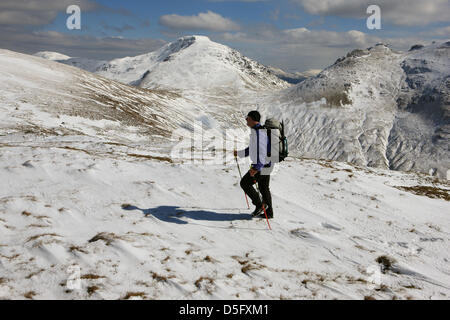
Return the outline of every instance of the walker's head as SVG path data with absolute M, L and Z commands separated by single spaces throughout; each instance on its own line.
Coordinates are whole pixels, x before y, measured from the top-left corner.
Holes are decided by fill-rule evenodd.
M 251 111 L 248 115 L 246 119 L 247 121 L 247 125 L 251 128 L 252 128 L 259 123 L 260 123 L 261 119 L 261 116 L 259 112 L 257 111 Z

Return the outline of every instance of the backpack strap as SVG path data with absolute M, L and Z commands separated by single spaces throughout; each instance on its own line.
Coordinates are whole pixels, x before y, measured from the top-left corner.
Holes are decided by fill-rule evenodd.
M 271 149 L 272 149 L 271 128 L 266 128 L 268 127 L 262 125 L 259 127 L 254 129 L 257 131 L 262 130 L 267 130 L 268 143 L 267 148 L 267 155 L 270 159 L 272 155 Z M 257 145 L 258 161 L 259 163 L 259 132 L 257 132 Z M 264 168 L 269 168 L 272 166 L 272 162 L 271 162 L 268 164 L 264 165 Z

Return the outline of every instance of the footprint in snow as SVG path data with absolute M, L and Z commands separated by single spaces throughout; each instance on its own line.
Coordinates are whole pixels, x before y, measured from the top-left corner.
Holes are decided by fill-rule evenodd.
M 299 238 L 307 240 L 315 240 L 316 238 L 311 234 L 301 229 L 290 230 L 290 234 Z
M 33 168 L 35 167 L 31 164 L 31 160 L 29 160 L 25 162 L 21 165 L 28 168 Z
M 289 220 L 286 221 L 286 222 L 294 224 L 297 224 L 304 225 L 305 223 L 301 221 Z
M 329 229 L 337 231 L 341 231 L 342 229 L 333 225 L 326 223 L 321 223 L 321 226 L 327 229 Z

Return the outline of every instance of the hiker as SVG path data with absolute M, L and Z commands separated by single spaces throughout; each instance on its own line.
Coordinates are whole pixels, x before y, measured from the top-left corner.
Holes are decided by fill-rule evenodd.
M 251 198 L 252 202 L 256 207 L 255 211 L 252 214 L 253 217 L 261 218 L 265 218 L 265 210 L 269 219 L 273 218 L 272 196 L 271 195 L 269 186 L 270 182 L 270 174 L 272 171 L 272 164 L 269 160 L 268 154 L 271 152 L 271 144 L 267 132 L 261 124 L 261 114 L 257 111 L 251 111 L 246 118 L 247 126 L 251 128 L 250 144 L 247 149 L 240 151 L 234 151 L 234 156 L 241 158 L 250 157 L 253 163 L 250 170 L 242 179 L 240 184 L 245 193 Z M 262 196 L 262 200 L 253 185 L 258 182 L 259 190 Z

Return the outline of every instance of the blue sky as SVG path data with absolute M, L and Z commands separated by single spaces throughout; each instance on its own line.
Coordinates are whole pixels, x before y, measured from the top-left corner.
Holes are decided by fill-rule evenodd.
M 104 30 L 101 22 L 107 22 L 110 26 L 121 27 L 126 24 L 136 27 L 136 30 L 129 30 L 122 33 L 130 37 L 160 37 L 169 41 L 174 39 L 166 36 L 161 31 L 165 28 L 158 24 L 159 17 L 168 14 L 176 14 L 184 16 L 192 16 L 202 12 L 213 11 L 242 25 L 255 25 L 263 23 L 268 23 L 284 29 L 303 27 L 308 26 L 313 29 L 332 28 L 337 31 L 356 30 L 366 29 L 364 19 L 351 19 L 335 17 L 325 17 L 319 24 L 320 16 L 308 14 L 292 1 L 267 1 L 251 2 L 233 1 L 213 2 L 205 0 L 179 0 L 151 1 L 131 0 L 127 1 L 115 0 L 110 1 L 100 0 L 95 2 L 118 11 L 119 13 L 111 12 L 104 10 L 83 13 L 84 27 L 83 32 L 101 37 L 105 33 L 112 36 L 120 34 L 111 30 Z M 45 26 L 45 30 L 58 30 L 62 32 L 68 32 L 65 25 L 68 14 L 60 13 L 55 21 L 50 25 Z M 186 32 L 195 31 L 208 35 L 208 31 L 194 30 L 186 30 Z M 139 25 L 146 21 L 151 22 L 148 28 Z M 279 19 L 274 17 L 279 9 Z
M 0 47 L 27 53 L 39 51 L 57 51 L 73 56 L 80 56 L 96 59 L 108 59 L 139 54 L 154 50 L 164 44 L 184 35 L 198 34 L 207 35 L 213 40 L 236 48 L 244 54 L 265 64 L 282 68 L 289 71 L 302 71 L 325 68 L 339 57 L 356 48 L 367 47 L 379 42 L 389 43 L 394 49 L 406 50 L 414 44 L 448 40 L 450 32 L 450 0 L 371 0 L 283 0 L 279 1 L 265 0 L 190 0 L 143 1 L 97 0 L 25 0 L 29 7 L 19 6 L 15 0 L 3 0 L 0 4 Z M 64 9 L 70 4 L 78 4 L 82 11 L 82 29 L 78 31 L 66 29 L 67 14 Z M 369 30 L 365 24 L 369 15 L 366 11 L 369 4 L 378 4 L 381 9 L 382 30 Z

